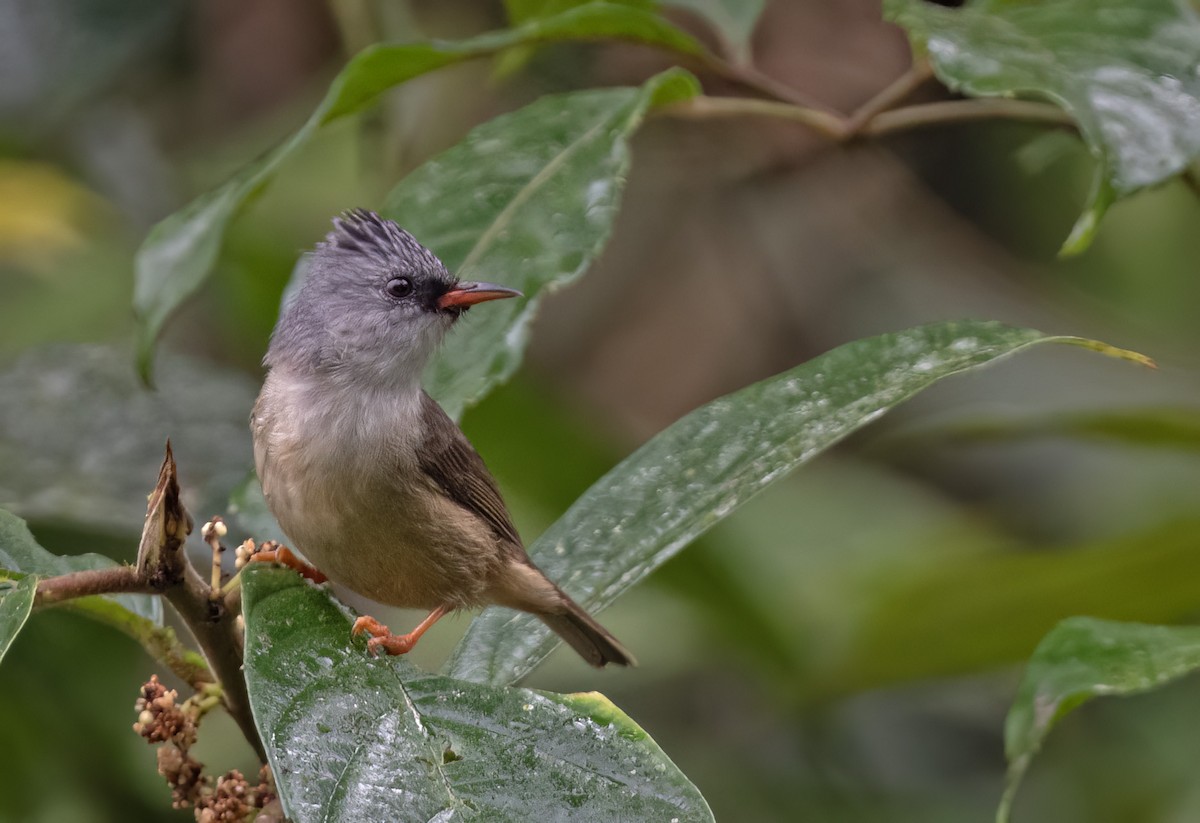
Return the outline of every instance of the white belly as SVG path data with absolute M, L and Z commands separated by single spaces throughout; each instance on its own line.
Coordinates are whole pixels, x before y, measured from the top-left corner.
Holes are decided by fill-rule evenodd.
M 470 607 L 486 601 L 485 592 L 501 565 L 500 545 L 486 524 L 443 495 L 418 467 L 414 444 L 420 440 L 419 416 L 397 397 L 350 400 L 321 414 L 297 414 L 297 408 L 314 409 L 312 402 L 295 403 L 304 387 L 268 378 L 252 420 L 257 471 L 269 506 L 294 549 L 335 582 L 373 600 L 395 606 L 432 609 L 439 606 Z M 369 414 L 360 413 L 366 402 L 373 403 Z M 269 404 L 262 401 L 271 392 Z

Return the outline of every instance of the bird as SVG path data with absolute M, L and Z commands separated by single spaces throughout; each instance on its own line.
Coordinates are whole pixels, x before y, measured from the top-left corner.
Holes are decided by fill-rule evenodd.
M 421 386 L 422 373 L 449 330 L 477 303 L 522 296 L 517 290 L 493 283 L 460 281 L 435 255 L 398 224 L 366 209 L 352 209 L 333 219 L 333 230 L 308 254 L 306 279 L 282 309 L 264 359 L 267 374 L 251 415 L 255 469 L 269 508 L 301 561 L 285 549 L 255 559 L 287 561 L 381 604 L 426 610 L 429 615 L 407 634 L 397 635 L 373 617 L 361 615 L 351 628 L 354 635 L 367 633 L 370 653 L 405 654 L 438 619 L 456 610 L 498 605 L 534 614 L 593 666 L 636 664 L 625 647 L 541 571 L 529 557 L 492 474 L 460 428 Z

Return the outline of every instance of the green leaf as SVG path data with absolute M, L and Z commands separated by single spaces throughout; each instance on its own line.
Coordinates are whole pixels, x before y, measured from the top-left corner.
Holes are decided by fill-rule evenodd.
M 837 640 L 822 639 L 823 649 L 809 658 L 804 687 L 806 700 L 819 700 L 914 679 L 962 675 L 1016 662 L 1027 656 L 1039 640 L 1055 623 L 1076 613 L 1121 620 L 1173 621 L 1186 618 L 1200 601 L 1200 523 L 1192 519 L 1102 543 L 1034 548 L 1016 546 L 995 537 L 958 556 L 943 555 L 934 562 L 906 568 L 894 563 L 845 593 L 856 604 L 851 618 L 841 617 Z M 831 622 L 815 615 L 810 630 L 816 633 Z M 971 538 L 957 535 L 960 546 Z
M 96 554 L 61 556 L 50 553 L 38 544 L 23 520 L 7 511 L 0 509 L 0 576 L 37 575 L 48 577 L 79 571 L 110 568 L 120 565 L 109 558 Z M 103 597 L 135 616 L 158 625 L 162 624 L 162 609 L 159 597 L 136 594 L 114 594 Z
M 1130 695 L 1155 689 L 1200 668 L 1200 627 L 1170 627 L 1106 621 L 1077 616 L 1063 621 L 1042 640 L 1030 661 L 1005 727 L 1006 753 L 1010 763 L 1007 788 L 998 813 L 998 821 L 1007 821 L 1015 792 L 1034 755 L 1053 726 L 1061 717 L 1094 697 L 1105 695 Z
M 37 577 L 32 575 L 15 580 L 0 579 L 0 662 L 4 656 L 31 613 L 37 586 Z
M 204 283 L 216 261 L 226 229 L 237 211 L 270 182 L 285 160 L 325 124 L 363 109 L 388 89 L 420 75 L 465 60 L 490 55 L 514 46 L 569 40 L 621 39 L 654 45 L 683 54 L 699 54 L 704 51 L 697 42 L 656 15 L 624 5 L 596 1 L 548 18 L 534 19 L 516 29 L 496 31 L 458 42 L 437 41 L 372 46 L 357 54 L 336 77 L 322 102 L 299 130 L 278 147 L 242 169 L 224 185 L 205 194 L 154 227 L 139 250 L 135 263 L 134 307 L 138 321 L 137 365 L 145 382 L 151 380 L 154 344 L 169 315 Z
M 492 820 L 709 821 L 713 819 L 703 798 L 642 729 L 599 694 L 561 695 L 468 683 L 421 671 L 402 658 L 368 656 L 362 641 L 351 642 L 349 620 L 325 591 L 312 587 L 288 570 L 258 567 L 243 572 L 246 629 L 246 676 L 254 718 L 266 748 L 287 817 L 297 822 L 336 820 L 450 821 L 464 819 Z
M 590 611 L 601 609 L 763 488 L 941 378 L 993 362 L 1037 343 L 1051 342 L 1071 343 L 1146 362 L 1141 356 L 1077 338 L 1046 336 L 1039 332 L 986 322 L 941 323 L 849 343 L 791 370 L 701 407 L 663 431 L 595 484 L 529 550 L 534 561 Z M 558 640 L 529 615 L 492 607 L 474 621 L 447 665 L 451 676 L 491 683 L 512 683 L 526 674 L 554 648 Z
M 905 450 L 927 449 L 934 443 L 984 443 L 1034 437 L 1060 437 L 1083 438 L 1122 445 L 1188 451 L 1200 451 L 1200 409 L 1163 407 L 1112 411 L 1092 411 L 1057 413 L 1033 417 L 1010 419 L 978 419 L 904 435 L 897 439 Z
M 710 20 L 732 48 L 734 54 L 740 61 L 747 62 L 750 56 L 750 40 L 765 5 L 765 0 L 666 0 L 667 4 L 692 9 Z
M 146 510 L 146 496 L 158 473 L 164 441 L 171 438 L 197 511 L 221 512 L 230 490 L 244 477 L 251 450 L 247 415 L 257 392 L 257 382 L 241 373 L 173 354 L 164 358 L 160 372 L 161 391 L 154 393 L 142 390 L 130 366 L 128 348 L 97 345 L 56 345 L 28 350 L 0 373 L 0 502 L 31 522 L 65 523 L 75 528 L 127 535 L 141 533 Z
M 916 49 L 926 51 L 939 78 L 950 88 L 972 96 L 1026 95 L 1048 99 L 1066 109 L 1076 121 L 1087 144 L 1101 163 L 1100 177 L 1085 212 L 1064 247 L 1064 253 L 1075 253 L 1085 247 L 1105 209 L 1113 199 L 1161 182 L 1181 172 L 1200 152 L 1200 76 L 1194 69 L 1200 59 L 1200 17 L 1186 0 L 1044 0 L 1036 3 L 984 0 L 953 10 L 919 0 L 888 0 L 885 6 L 888 17 L 906 29 Z
M 650 108 L 698 94 L 697 81 L 684 71 L 672 70 L 649 80 L 643 87 L 577 92 L 546 97 L 518 111 L 492 120 L 471 132 L 465 140 L 412 172 L 388 197 L 383 210 L 439 255 L 449 269 L 465 278 L 500 282 L 522 290 L 525 298 L 500 302 L 467 317 L 449 337 L 426 373 L 426 387 L 453 418 L 517 369 L 524 351 L 530 325 L 543 293 L 577 279 L 600 252 L 612 229 L 629 166 L 629 139 Z

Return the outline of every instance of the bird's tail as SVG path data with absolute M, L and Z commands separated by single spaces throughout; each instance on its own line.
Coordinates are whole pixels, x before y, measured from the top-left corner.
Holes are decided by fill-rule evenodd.
M 544 623 L 574 649 L 590 664 L 598 668 L 610 663 L 627 666 L 637 665 L 634 657 L 604 628 L 581 607 L 561 591 L 563 611 L 552 613 L 541 612 L 537 615 Z

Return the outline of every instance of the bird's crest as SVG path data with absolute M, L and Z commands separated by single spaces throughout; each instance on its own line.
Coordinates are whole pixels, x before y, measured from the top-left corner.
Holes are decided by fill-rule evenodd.
M 420 259 L 434 269 L 442 269 L 442 264 L 433 253 L 423 246 L 409 233 L 394 222 L 366 209 L 356 208 L 347 211 L 333 219 L 334 230 L 329 233 L 321 245 L 328 249 L 339 249 L 373 258 L 385 263 L 400 259 L 416 262 Z

